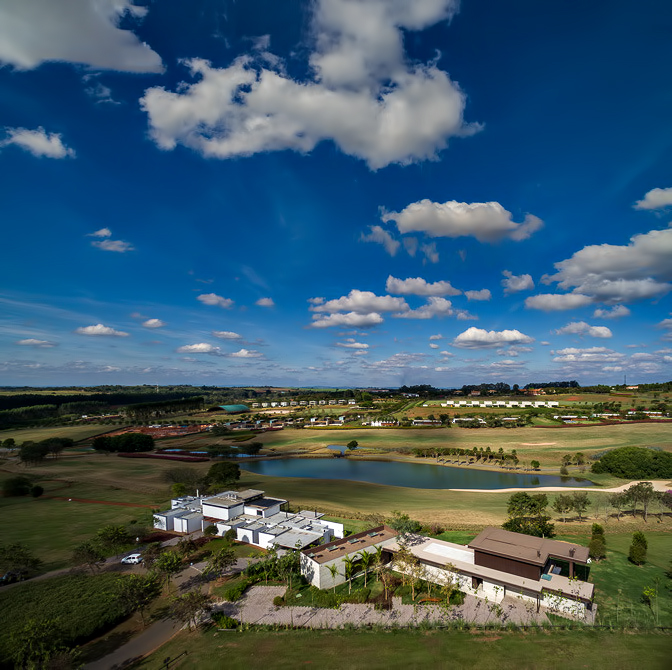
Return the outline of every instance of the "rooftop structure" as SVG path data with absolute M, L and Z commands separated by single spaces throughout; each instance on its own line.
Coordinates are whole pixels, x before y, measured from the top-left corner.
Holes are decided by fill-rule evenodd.
M 250 410 L 248 406 L 241 404 L 236 404 L 232 405 L 224 405 L 218 406 L 227 413 L 231 414 L 249 412 Z

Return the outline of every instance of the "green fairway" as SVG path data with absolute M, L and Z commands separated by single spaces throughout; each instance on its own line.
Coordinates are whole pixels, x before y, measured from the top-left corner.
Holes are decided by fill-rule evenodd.
M 92 423 L 84 425 L 17 429 L 0 430 L 0 442 L 8 438 L 13 438 L 18 445 L 25 441 L 40 441 L 51 437 L 72 438 L 75 442 L 118 429 L 118 426 L 106 425 Z
M 221 632 L 211 629 L 206 632 L 182 632 L 148 658 L 134 667 L 150 670 L 162 669 L 164 660 L 187 652 L 171 668 L 195 668 L 205 670 L 262 668 L 289 669 L 310 665 L 326 670 L 376 669 L 397 668 L 427 670 L 432 668 L 527 669 L 608 668 L 616 670 L 640 667 L 649 670 L 662 670 L 669 667 L 669 653 L 672 637 L 662 634 L 624 634 L 589 631 L 567 631 L 515 633 L 506 631 L 472 632 L 425 630 L 359 631 L 272 631 Z

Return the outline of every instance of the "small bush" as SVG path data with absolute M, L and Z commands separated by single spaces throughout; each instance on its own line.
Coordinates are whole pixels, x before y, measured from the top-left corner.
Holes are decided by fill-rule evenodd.
M 597 560 L 602 559 L 606 557 L 606 545 L 603 536 L 597 535 L 592 538 L 589 544 L 589 554 L 590 558 Z
M 11 477 L 4 481 L 2 487 L 3 495 L 6 497 L 23 496 L 28 494 L 31 489 L 31 483 L 28 478 L 21 476 Z
M 285 602 L 283 597 L 281 596 L 275 596 L 273 600 L 273 605 L 277 607 L 279 607 L 284 606 Z
M 450 604 L 454 605 L 459 606 L 463 604 L 465 599 L 465 593 L 459 590 L 456 590 L 451 594 L 450 599 Z
M 366 588 L 357 589 L 347 596 L 343 597 L 342 602 L 347 603 L 359 604 L 363 604 L 367 602 L 371 592 L 370 588 L 366 587 Z
M 206 536 L 212 536 L 217 535 L 218 531 L 217 527 L 214 525 L 208 525 L 202 533 Z
M 601 525 L 597 523 L 593 523 L 592 526 L 592 536 L 594 537 L 598 535 L 604 536 L 605 534 L 604 527 Z
M 212 614 L 212 621 L 220 628 L 226 629 L 230 629 L 237 628 L 239 622 L 235 619 L 220 612 Z
M 44 488 L 38 485 L 36 485 L 31 488 L 30 493 L 33 498 L 37 498 L 41 496 L 44 492 Z
M 648 544 L 644 535 L 641 531 L 636 531 L 633 535 L 632 541 L 629 552 L 629 560 L 636 565 L 641 565 L 646 562 Z
M 249 583 L 248 581 L 244 579 L 239 582 L 228 587 L 223 590 L 222 595 L 223 599 L 229 602 L 234 602 L 240 599 L 246 588 L 248 587 Z
M 225 532 L 223 536 L 226 540 L 231 541 L 237 540 L 236 539 L 237 535 L 235 529 L 232 528 Z

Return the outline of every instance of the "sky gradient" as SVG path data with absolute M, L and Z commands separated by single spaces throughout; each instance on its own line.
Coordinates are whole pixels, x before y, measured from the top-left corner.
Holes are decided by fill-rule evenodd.
M 653 0 L 633 3 L 597 0 L 577 6 L 559 2 L 462 0 L 285 0 L 170 0 L 132 4 L 131 0 L 67 0 L 69 12 L 58 11 L 50 0 L 10 0 L 0 5 L 0 149 L 3 249 L 0 279 L 0 385 L 152 384 L 378 386 L 427 383 L 444 388 L 484 382 L 530 383 L 574 378 L 584 385 L 666 381 L 672 378 L 672 41 L 672 4 Z

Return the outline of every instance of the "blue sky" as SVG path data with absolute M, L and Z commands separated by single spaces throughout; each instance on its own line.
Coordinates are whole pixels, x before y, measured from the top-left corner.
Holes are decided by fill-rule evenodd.
M 168 0 L 133 4 L 131 0 L 67 0 L 68 12 L 49 0 L 11 0 L 0 5 L 0 152 L 3 261 L 0 267 L 0 384 L 43 385 L 159 383 L 381 386 L 422 383 L 446 387 L 485 382 L 519 383 L 573 378 L 586 384 L 665 381 L 672 378 L 672 86 L 670 79 L 672 6 L 663 1 L 566 3 L 406 0 Z

